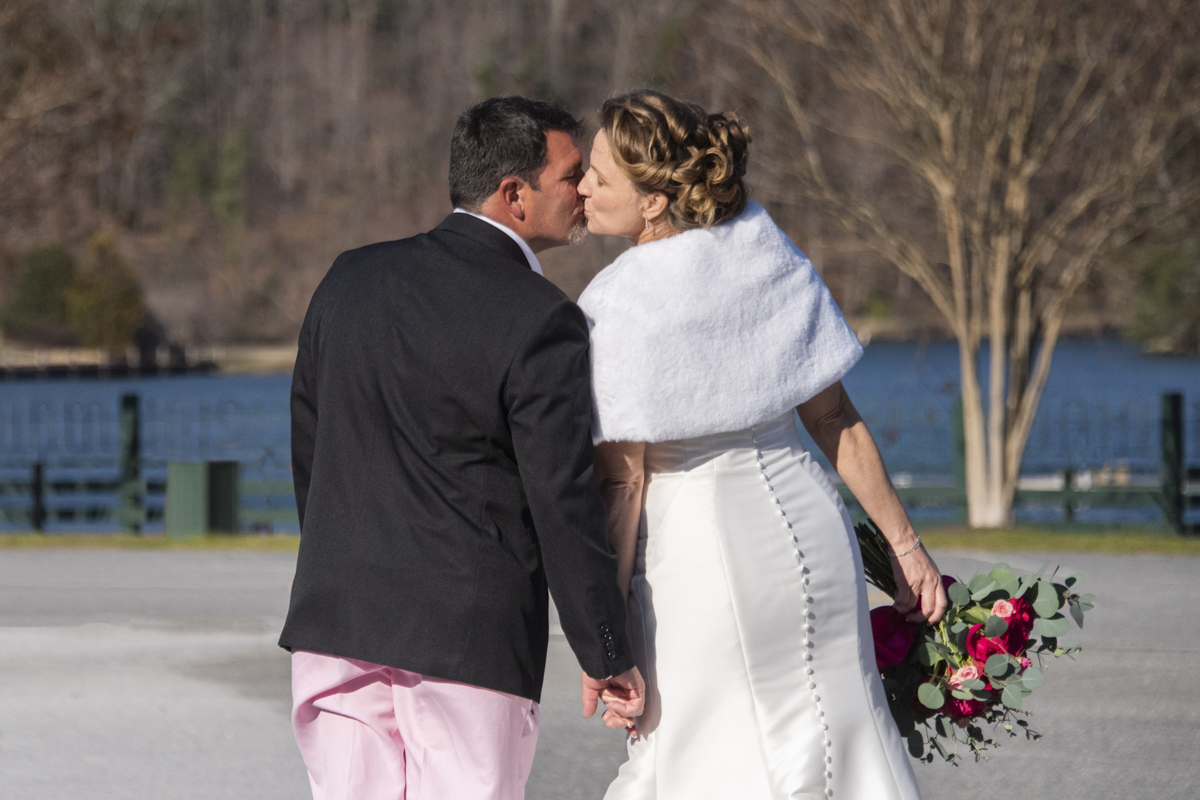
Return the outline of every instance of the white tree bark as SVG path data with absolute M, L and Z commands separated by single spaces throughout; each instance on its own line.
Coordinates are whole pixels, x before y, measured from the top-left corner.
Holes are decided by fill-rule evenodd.
M 959 341 L 969 519 L 973 528 L 1010 526 L 1020 465 L 1069 302 L 1098 259 L 1145 227 L 1145 210 L 1166 202 L 1154 179 L 1175 150 L 1197 137 L 1193 116 L 1200 107 L 1195 79 L 1186 66 L 1197 45 L 1196 2 L 1153 0 L 1123 7 L 1081 0 L 1053 4 L 1018 0 L 999 8 L 982 0 L 792 0 L 731 0 L 742 24 L 730 26 L 727 38 L 773 84 L 797 146 L 793 165 L 775 164 L 762 189 L 781 202 L 815 206 L 922 286 Z M 871 152 L 900 165 L 933 202 L 939 235 L 905 229 L 849 179 L 857 167 L 847 153 Z M 837 107 L 811 100 L 812 75 L 802 75 L 796 64 L 814 53 L 821 59 L 817 78 L 869 113 L 848 124 Z M 1185 193 L 1200 195 L 1200 180 L 1193 177 Z M 987 365 L 977 363 L 983 341 L 987 343 Z

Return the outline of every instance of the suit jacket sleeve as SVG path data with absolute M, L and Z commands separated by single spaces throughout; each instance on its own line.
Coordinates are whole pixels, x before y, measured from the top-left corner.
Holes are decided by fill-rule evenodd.
M 616 577 L 617 558 L 608 545 L 603 504 L 594 482 L 591 434 L 591 394 L 586 321 L 580 309 L 564 299 L 542 320 L 533 324 L 511 365 L 505 389 L 505 400 L 518 469 L 530 508 L 550 591 L 557 606 L 563 630 L 585 673 L 600 679 L 625 672 L 634 665 L 628 641 L 625 598 L 621 596 Z
M 294 487 L 300 526 L 303 531 L 307 499 L 312 469 L 317 428 L 317 374 L 314 342 L 315 334 L 315 301 L 311 304 L 300 334 L 296 363 L 294 369 L 290 402 L 291 422 L 291 455 Z

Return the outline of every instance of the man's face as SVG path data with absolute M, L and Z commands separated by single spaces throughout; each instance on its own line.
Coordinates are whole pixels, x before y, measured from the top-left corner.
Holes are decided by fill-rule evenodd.
M 528 230 L 522 234 L 533 251 L 537 251 L 580 241 L 586 234 L 586 221 L 583 215 L 583 201 L 576 191 L 583 174 L 581 153 L 573 136 L 561 131 L 548 131 L 546 137 L 548 162 L 539 174 L 538 190 L 526 185 L 523 190 Z

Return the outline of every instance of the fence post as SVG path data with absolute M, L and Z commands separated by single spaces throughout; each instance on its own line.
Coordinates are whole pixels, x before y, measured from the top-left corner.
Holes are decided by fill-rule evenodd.
M 1067 523 L 1074 523 L 1074 490 L 1075 468 L 1069 467 L 1063 471 L 1063 487 L 1061 496 L 1063 507 L 1063 521 Z
M 964 523 L 967 519 L 967 502 L 965 456 L 965 439 L 962 395 L 958 394 L 955 398 L 953 409 L 953 432 L 954 484 L 956 495 L 956 510 L 958 521 Z
M 143 487 L 139 478 L 140 466 L 140 439 L 139 434 L 140 424 L 139 399 L 137 394 L 126 394 L 121 397 L 120 421 L 121 436 L 118 521 L 127 533 L 138 533 L 144 520 L 144 511 L 142 503 Z
M 165 501 L 164 532 L 167 538 L 201 536 L 207 533 L 209 526 L 209 472 L 206 462 L 169 462 L 168 467 L 168 476 Z
M 1163 502 L 1167 523 L 1177 531 L 1183 532 L 1184 498 L 1182 492 L 1184 477 L 1183 438 L 1183 398 L 1181 393 L 1165 393 L 1162 397 L 1162 418 L 1161 439 Z
M 240 464 L 236 461 L 215 461 L 208 463 L 208 529 L 213 532 L 236 534 L 239 530 L 239 495 L 238 488 Z
M 46 517 L 46 512 L 44 500 L 44 478 L 43 463 L 34 463 L 31 469 L 31 479 L 30 492 L 31 498 L 30 517 L 32 529 L 37 532 L 44 532 L 44 525 Z

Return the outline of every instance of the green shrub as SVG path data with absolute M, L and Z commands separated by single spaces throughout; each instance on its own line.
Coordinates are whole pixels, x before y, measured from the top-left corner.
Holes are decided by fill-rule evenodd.
M 1145 341 L 1151 351 L 1196 354 L 1200 353 L 1200 238 L 1194 234 L 1190 237 L 1150 245 L 1146 249 L 1144 262 L 1139 272 L 1133 322 L 1127 333 L 1133 338 Z
M 111 231 L 103 230 L 93 235 L 88 246 L 88 258 L 84 269 L 78 273 L 67 297 L 67 317 L 77 332 L 81 345 L 103 348 L 114 354 L 121 354 L 133 341 L 134 333 L 142 324 L 147 313 L 141 289 L 134 272 L 119 252 L 117 235 Z
M 4 331 L 9 337 L 50 344 L 68 344 L 75 338 L 68 319 L 68 295 L 77 275 L 76 262 L 70 252 L 60 245 L 44 245 L 29 250 L 21 259 L 18 266 L 16 284 L 12 295 L 3 310 L 2 319 Z

